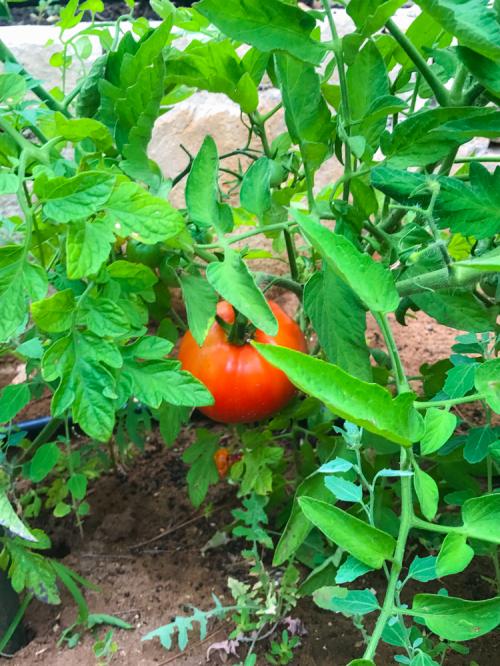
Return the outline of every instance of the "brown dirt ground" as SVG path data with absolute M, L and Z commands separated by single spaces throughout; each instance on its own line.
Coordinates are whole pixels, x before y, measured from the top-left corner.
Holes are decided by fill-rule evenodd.
M 131 465 L 127 478 L 105 475 L 93 486 L 91 496 L 92 512 L 85 524 L 85 541 L 81 541 L 76 528 L 67 520 L 45 526 L 53 537 L 55 552 L 71 552 L 61 560 L 99 586 L 101 591 L 87 593 L 87 599 L 92 612 L 106 612 L 122 618 L 135 626 L 133 631 L 116 630 L 114 635 L 120 649 L 111 663 L 123 666 L 157 666 L 171 664 L 186 666 L 204 665 L 207 647 L 213 642 L 226 639 L 227 626 L 214 624 L 210 627 L 208 639 L 201 643 L 195 638 L 190 649 L 183 654 L 165 652 L 158 642 L 141 642 L 141 636 L 185 611 L 189 603 L 205 609 L 209 606 L 211 592 L 227 600 L 226 581 L 228 576 L 246 579 L 239 552 L 241 544 L 231 543 L 202 555 L 201 550 L 217 529 L 230 523 L 230 507 L 236 505 L 233 488 L 225 484 L 218 485 L 210 496 L 214 511 L 209 519 L 193 511 L 185 492 L 185 467 L 180 460 L 180 451 L 191 439 L 193 429 L 187 428 L 174 449 L 166 450 L 154 433 L 144 454 Z M 64 595 L 62 606 L 48 606 L 34 601 L 28 610 L 26 622 L 34 637 L 31 643 L 9 662 L 13 666 L 44 664 L 52 666 L 91 666 L 96 663 L 92 651 L 93 638 L 87 635 L 75 649 L 57 649 L 56 643 L 62 629 L 70 624 L 75 614 L 74 604 Z M 303 621 L 308 632 L 294 661 L 294 666 L 343 666 L 362 651 L 360 636 L 347 618 L 319 610 L 308 600 L 302 600 L 294 615 Z M 492 590 L 480 575 L 491 575 L 488 564 L 481 560 L 462 575 L 448 580 L 454 586 L 449 593 L 472 599 L 492 597 Z M 467 666 L 473 657 L 480 666 L 492 666 L 500 643 L 498 634 L 470 643 L 471 655 L 467 658 L 452 656 L 448 662 L 449 666 Z M 381 590 L 382 582 L 377 575 L 360 580 L 359 586 Z M 382 647 L 379 664 L 388 665 L 393 654 L 390 648 Z M 440 583 L 425 585 L 426 591 L 438 591 Z M 213 657 L 212 664 L 222 664 L 218 657 Z M 151 540 L 134 551 L 130 548 Z M 407 590 L 410 599 L 416 589 Z M 153 541 L 163 531 L 166 536 Z

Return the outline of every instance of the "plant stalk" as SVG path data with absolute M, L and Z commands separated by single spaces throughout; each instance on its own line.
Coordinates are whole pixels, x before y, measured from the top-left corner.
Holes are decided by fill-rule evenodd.
M 439 104 L 444 107 L 449 106 L 450 102 L 449 93 L 441 82 L 434 74 L 421 54 L 407 37 L 399 28 L 391 18 L 385 24 L 388 30 L 410 58 L 419 72 L 426 81 L 432 90 Z
M 376 653 L 377 647 L 387 622 L 394 612 L 394 601 L 400 573 L 402 569 L 406 546 L 410 530 L 412 525 L 413 510 L 411 484 L 413 479 L 409 476 L 401 477 L 401 512 L 400 527 L 395 552 L 385 596 L 384 602 L 369 642 L 363 656 L 364 659 L 373 659 Z M 400 456 L 400 470 L 407 470 L 409 465 L 409 460 L 406 449 L 402 448 Z
M 475 394 L 468 396 L 443 400 L 429 401 L 415 401 L 414 405 L 416 409 L 423 410 L 432 407 L 442 407 L 446 408 L 450 407 L 454 405 L 458 405 L 467 403 L 474 402 L 484 399 L 483 395 L 479 393 L 475 393 Z
M 398 393 L 407 392 L 411 390 L 406 377 L 394 337 L 386 315 L 382 313 L 374 312 L 373 315 L 382 333 L 386 343 L 393 370 L 395 374 L 396 384 L 398 391 Z
M 71 115 L 65 107 L 65 106 L 59 103 L 43 86 L 36 84 L 30 88 L 36 96 L 45 103 L 48 107 L 54 111 L 58 111 L 70 119 Z M 29 80 L 34 80 L 32 76 L 24 69 L 15 56 L 1 39 L 0 42 L 0 61 L 5 63 L 9 62 L 20 66 L 19 74 Z
M 322 0 L 322 4 L 325 12 L 332 35 L 332 48 L 335 58 L 337 66 L 341 96 L 341 108 L 345 131 L 347 136 L 349 136 L 351 123 L 347 81 L 344 62 L 342 43 L 337 31 L 330 4 L 330 0 Z M 352 169 L 351 160 L 351 149 L 349 143 L 344 142 L 345 150 L 345 173 L 349 175 Z M 350 179 L 346 178 L 343 185 L 343 198 L 346 202 L 349 197 Z

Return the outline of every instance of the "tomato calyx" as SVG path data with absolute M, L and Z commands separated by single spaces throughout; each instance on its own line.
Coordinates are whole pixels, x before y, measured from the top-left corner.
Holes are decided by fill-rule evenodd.
M 233 323 L 229 323 L 217 314 L 216 317 L 216 321 L 226 333 L 228 342 L 236 346 L 242 346 L 248 343 L 254 336 L 256 329 L 254 325 L 240 312 L 232 305 L 235 315 Z

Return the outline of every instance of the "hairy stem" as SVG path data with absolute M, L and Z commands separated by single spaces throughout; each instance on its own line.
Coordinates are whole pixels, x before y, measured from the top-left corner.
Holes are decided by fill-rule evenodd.
M 395 604 L 395 597 L 400 573 L 402 569 L 405 551 L 409 533 L 412 525 L 413 510 L 411 486 L 412 480 L 410 476 L 401 477 L 401 508 L 400 527 L 395 551 L 383 605 L 367 647 L 363 656 L 364 659 L 373 659 L 376 653 L 377 647 L 387 622 L 394 612 Z M 408 469 L 409 463 L 409 459 L 406 450 L 402 447 L 400 457 L 400 468 L 402 471 Z
M 443 407 L 445 408 L 466 403 L 475 402 L 483 399 L 484 397 L 481 393 L 476 393 L 472 395 L 450 399 L 431 401 L 416 401 L 414 404 L 415 408 L 421 410 L 426 409 L 432 407 Z
M 295 281 L 298 281 L 298 270 L 296 258 L 296 250 L 293 238 L 287 227 L 283 231 L 287 253 L 288 259 L 289 261 L 291 278 Z
M 449 98 L 449 94 L 445 87 L 432 71 L 426 61 L 417 49 L 403 32 L 399 28 L 391 18 L 386 23 L 386 27 L 395 39 L 403 49 L 412 61 L 417 69 L 428 84 L 433 92 L 438 102 L 441 106 L 448 106 L 450 102 Z
M 391 361 L 392 367 L 395 374 L 396 384 L 399 393 L 410 391 L 409 385 L 405 375 L 401 360 L 393 334 L 386 315 L 381 313 L 373 313 L 373 314 L 382 333 L 386 344 Z
M 288 229 L 296 224 L 296 223 L 292 221 L 290 222 L 284 222 L 272 224 L 256 228 L 238 235 L 228 237 L 226 240 L 227 245 L 233 244 L 245 239 L 256 235 L 273 231 Z M 200 249 L 204 250 L 220 248 L 223 247 L 219 241 L 214 243 L 204 244 L 199 244 L 195 246 L 197 250 Z
M 347 82 L 344 61 L 342 43 L 337 31 L 330 4 L 330 0 L 322 0 L 323 9 L 325 11 L 332 35 L 332 48 L 335 58 L 337 66 L 341 96 L 341 111 L 345 132 L 349 137 L 351 121 Z M 346 175 L 351 172 L 351 150 L 348 142 L 345 142 L 345 162 L 344 166 Z M 348 178 L 344 181 L 343 198 L 346 202 L 349 197 L 350 182 Z

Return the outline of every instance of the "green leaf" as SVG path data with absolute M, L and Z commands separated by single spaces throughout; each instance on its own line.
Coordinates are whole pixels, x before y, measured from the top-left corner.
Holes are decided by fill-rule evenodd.
M 463 136 L 458 130 L 452 131 L 451 127 L 447 128 L 446 124 L 453 120 L 469 119 L 476 115 L 484 115 L 488 111 L 469 107 L 448 107 L 420 111 L 397 124 L 392 133 L 384 133 L 381 138 L 381 148 L 390 165 L 394 167 L 404 168 L 410 166 L 425 166 L 436 162 L 445 157 L 450 150 L 467 141 L 470 137 Z
M 320 500 L 331 501 L 331 495 L 324 484 L 324 475 L 315 473 L 310 476 L 300 483 L 296 491 L 291 513 L 289 518 L 274 552 L 273 566 L 280 566 L 293 555 L 306 539 L 310 532 L 313 526 L 301 510 L 297 500 L 304 496 Z
M 432 556 L 422 557 L 416 556 L 410 565 L 408 573 L 408 577 L 410 577 L 421 582 L 428 582 L 437 578 L 436 567 L 436 557 Z
M 470 537 L 494 543 L 500 544 L 500 531 L 498 527 L 500 523 L 500 494 L 488 494 L 481 497 L 473 498 L 466 501 L 462 508 L 462 516 L 464 527 L 464 532 Z
M 323 257 L 329 266 L 352 290 L 371 311 L 387 313 L 395 310 L 399 303 L 399 298 L 391 272 L 380 263 L 373 260 L 370 256 L 359 251 L 346 237 L 334 233 L 309 216 L 297 211 L 293 211 L 295 217 L 301 228 L 312 245 Z
M 99 150 L 108 151 L 113 145 L 113 139 L 110 132 L 107 127 L 97 120 L 92 118 L 67 118 L 61 113 L 54 113 L 54 136 L 60 136 L 74 143 L 82 141 L 86 139 L 91 139 Z
M 71 476 L 68 481 L 67 484 L 72 496 L 76 501 L 80 501 L 84 499 L 86 495 L 87 489 L 87 478 L 84 474 L 80 473 L 76 473 Z
M 496 358 L 481 364 L 476 368 L 474 382 L 476 389 L 484 396 L 487 403 L 496 413 L 500 413 L 500 359 Z
M 232 532 L 235 536 L 244 537 L 247 541 L 254 542 L 256 541 L 267 548 L 272 548 L 272 541 L 264 526 L 269 522 L 265 510 L 268 500 L 267 498 L 259 496 L 253 492 L 249 496 L 244 498 L 242 502 L 243 508 L 234 509 L 231 513 L 239 524 L 234 527 Z M 284 577 L 288 576 L 285 570 Z M 298 571 L 295 579 L 296 581 L 298 577 Z
M 184 274 L 180 278 L 180 283 L 184 302 L 186 307 L 189 330 L 198 344 L 202 345 L 210 328 L 215 320 L 217 301 L 217 295 L 210 284 L 201 277 L 197 276 Z
M 367 589 L 363 590 L 348 590 L 338 587 L 324 587 L 315 591 L 313 595 L 314 602 L 322 609 L 334 612 L 339 612 L 349 616 L 361 616 L 380 609 L 377 599 L 373 592 Z
M 130 327 L 127 316 L 121 307 L 111 299 L 102 297 L 96 298 L 87 298 L 84 303 L 79 309 L 77 323 L 86 325 L 89 330 L 99 336 L 120 337 L 126 336 L 130 331 Z
M 470 186 L 455 178 L 442 177 L 438 179 L 440 187 L 434 211 L 437 223 L 440 228 L 449 228 L 456 233 L 481 239 L 494 236 L 500 224 L 500 197 L 498 193 L 500 186 L 500 171 L 498 167 L 493 174 L 479 164 L 473 163 L 470 167 Z M 378 189 L 402 203 L 426 207 L 430 200 L 430 191 L 426 186 L 426 176 L 419 174 L 406 172 L 386 167 L 377 167 L 371 171 L 372 184 Z
M 486 458 L 490 445 L 494 443 L 499 437 L 499 429 L 493 428 L 489 426 L 483 426 L 485 427 L 472 428 L 468 431 L 463 453 L 465 460 L 471 464 L 474 464 L 480 462 Z
M 357 503 L 362 502 L 362 487 L 359 485 L 340 477 L 333 475 L 325 477 L 325 485 L 336 498 L 337 500 L 346 502 Z
M 150 360 L 161 359 L 165 357 L 172 351 L 173 345 L 170 341 L 164 339 L 156 336 L 148 335 L 130 345 L 127 345 L 124 349 L 124 355 L 130 356 L 146 360 Z
M 485 0 L 462 0 L 458 2 L 454 0 L 417 0 L 417 4 L 426 12 L 430 14 L 445 30 L 455 36 L 461 45 L 467 46 L 476 52 L 493 59 L 500 59 L 500 28 L 494 11 L 488 7 Z
M 76 221 L 69 225 L 66 240 L 66 250 L 67 274 L 70 279 L 78 279 L 97 273 L 110 253 L 111 245 L 115 238 L 108 222 L 99 218 L 92 221 L 84 220 Z
M 29 477 L 33 482 L 37 483 L 45 479 L 55 466 L 60 458 L 60 450 L 56 443 L 47 443 L 40 446 L 36 451 L 30 462 L 29 469 Z
M 500 247 L 495 248 L 495 249 L 473 258 L 469 260 L 462 260 L 458 263 L 460 267 L 478 268 L 484 271 L 500 272 Z
M 364 522 L 342 510 L 328 503 L 307 497 L 301 497 L 297 500 L 306 517 L 332 541 L 365 564 L 375 569 L 379 569 L 383 566 L 384 561 L 392 558 L 395 547 L 395 540 L 388 534 Z
M 418 594 L 414 597 L 411 612 L 405 611 L 406 613 L 423 619 L 427 627 L 442 639 L 453 641 L 463 641 L 477 638 L 495 629 L 500 622 L 500 597 L 490 599 L 482 601 L 470 601 L 447 596 L 428 594 Z
M 172 405 L 193 407 L 213 404 L 213 398 L 204 385 L 187 372 L 178 370 L 179 362 L 171 361 L 162 361 L 138 362 L 128 358 L 123 366 L 119 382 L 119 387 L 123 394 L 123 398 L 134 396 L 141 402 L 153 408 L 159 408 L 164 400 Z
M 367 659 L 361 659 L 363 658 L 359 659 L 351 660 L 347 666 L 377 666 L 374 664 L 376 663 L 371 660 Z
M 424 292 L 416 294 L 412 294 L 411 298 L 419 308 L 442 324 L 458 330 L 465 330 L 479 333 L 494 330 L 496 323 L 497 313 L 494 308 L 488 308 L 470 291 L 466 289 L 451 289 L 449 290 L 440 290 L 436 292 Z
M 12 107 L 22 102 L 27 91 L 27 83 L 26 78 L 16 73 L 4 73 L 0 75 L 0 103 Z
M 371 568 L 366 566 L 366 565 L 350 555 L 348 556 L 342 565 L 338 569 L 335 578 L 335 583 L 339 585 L 353 581 L 371 571 Z
M 71 178 L 60 176 L 48 179 L 45 172 L 35 179 L 34 190 L 38 198 L 43 204 L 44 215 L 55 222 L 66 223 L 85 218 L 99 211 L 110 197 L 116 177 L 107 172 L 89 171 L 77 175 Z
M 63 332 L 67 330 L 71 327 L 73 320 L 73 315 L 76 305 L 74 293 L 70 288 L 65 290 L 60 291 L 45 299 L 32 303 L 31 310 L 33 318 L 37 326 L 44 331 L 55 333 Z
M 2 314 L 0 318 L 0 342 L 7 342 L 27 320 L 26 293 L 27 289 L 26 276 L 28 265 L 25 258 L 22 246 L 14 245 L 5 245 L 0 248 L 0 310 Z
M 160 112 L 160 106 L 164 91 L 165 65 L 162 50 L 166 44 L 172 23 L 167 20 L 154 30 L 148 30 L 137 44 L 130 33 L 126 33 L 120 42 L 117 49 L 108 54 L 105 70 L 98 83 L 99 107 L 96 118 L 109 128 L 124 159 L 120 164 L 121 168 L 134 179 L 141 180 L 151 186 L 158 186 L 161 176 L 158 167 L 147 158 L 147 148 L 151 138 L 153 126 Z
M 422 455 L 429 455 L 440 449 L 449 439 L 452 435 L 457 425 L 457 418 L 455 414 L 447 411 L 431 407 L 426 412 L 424 420 L 425 424 L 425 431 L 420 443 Z
M 298 388 L 322 401 L 332 412 L 369 431 L 381 435 L 387 439 L 405 446 L 420 440 L 423 433 L 423 419 L 413 407 L 414 393 L 404 393 L 394 399 L 388 391 L 379 385 L 362 381 L 350 375 L 337 366 L 295 351 L 276 346 L 253 343 L 266 360 L 283 371 Z
M 117 350 L 109 343 L 87 333 L 83 334 L 74 330 L 71 334 L 57 340 L 47 349 L 42 360 L 42 373 L 47 382 L 60 378 L 60 382 L 52 398 L 51 411 L 53 416 L 60 416 L 71 407 L 73 418 L 88 435 L 100 441 L 106 441 L 112 435 L 115 419 L 115 379 L 104 364 L 119 368 L 120 360 L 116 358 Z
M 422 513 L 428 521 L 432 521 L 436 515 L 438 509 L 439 499 L 439 489 L 434 479 L 428 474 L 415 465 L 414 470 L 414 484 L 415 490 L 420 506 Z
M 293 142 L 299 145 L 304 161 L 308 163 L 312 169 L 317 169 L 329 154 L 333 135 L 333 126 L 330 112 L 321 92 L 320 79 L 313 66 L 304 63 L 289 55 L 281 53 L 275 55 L 276 70 L 285 110 L 285 120 L 288 130 Z
M 28 404 L 31 398 L 31 394 L 28 385 L 24 383 L 20 384 L 12 384 L 4 388 L 0 393 L 0 423 L 9 422 Z
M 457 54 L 461 61 L 467 68 L 484 87 L 496 96 L 500 98 L 500 63 L 477 53 L 471 49 L 463 46 L 457 46 Z
M 449 398 L 463 397 L 473 388 L 476 369 L 479 364 L 472 362 L 464 362 L 450 369 L 447 373 L 447 377 L 443 387 L 443 389 Z
M 378 118 L 370 116 L 370 112 L 379 99 L 389 95 L 390 91 L 388 77 L 384 61 L 378 49 L 373 41 L 368 41 L 364 47 L 357 53 L 352 64 L 348 67 L 346 76 L 348 91 L 351 122 L 355 124 L 354 133 L 365 138 L 370 147 L 370 152 L 372 156 L 378 146 L 380 137 L 386 126 L 386 115 Z M 363 148 L 361 154 L 365 153 Z
M 264 52 L 277 50 L 287 52 L 297 58 L 316 65 L 320 63 L 325 52 L 324 47 L 309 36 L 315 26 L 315 19 L 297 7 L 279 2 L 270 2 L 266 0 L 253 0 L 251 4 L 243 0 L 227 0 L 222 6 L 218 0 L 203 0 L 196 5 L 196 9 L 218 27 L 221 32 L 235 40 L 245 42 Z
M 194 507 L 198 508 L 204 500 L 208 491 L 209 485 L 217 483 L 219 479 L 214 457 L 219 445 L 219 435 L 204 429 L 197 429 L 196 434 L 196 441 L 185 450 L 182 457 L 183 462 L 190 465 L 190 469 L 187 475 L 188 489 L 190 499 Z
M 202 145 L 192 164 L 186 184 L 186 203 L 190 219 L 196 224 L 203 226 L 217 226 L 219 221 L 218 192 L 218 168 L 219 162 L 216 144 L 211 136 L 207 135 L 204 140 Z
M 30 359 L 41 359 L 43 355 L 43 348 L 41 340 L 38 338 L 32 338 L 20 344 L 16 349 L 16 353 Z
M 271 169 L 272 162 L 266 157 L 262 157 L 253 162 L 245 174 L 241 184 L 240 193 L 240 201 L 242 206 L 250 212 L 260 217 L 270 208 L 272 203 L 270 187 Z
M 382 28 L 388 19 L 392 17 L 396 10 L 404 4 L 404 0 L 351 0 L 347 6 L 347 13 L 354 21 L 358 30 L 364 37 L 368 37 Z
M 183 218 L 180 212 L 173 207 L 169 202 L 152 194 L 136 183 L 130 182 L 122 182 L 112 193 L 104 208 L 109 218 L 114 224 L 115 234 L 123 236 L 128 236 L 147 244 L 153 244 L 158 242 L 170 240 L 181 233 L 185 227 Z
M 460 573 L 465 570 L 472 560 L 474 556 L 474 551 L 466 542 L 466 535 L 454 533 L 448 533 L 444 539 L 439 552 L 436 564 L 436 571 L 439 578 L 449 575 Z
M 95 115 L 99 107 L 100 97 L 98 89 L 99 83 L 104 77 L 106 69 L 108 55 L 106 54 L 97 58 L 92 64 L 85 77 L 82 81 L 82 87 L 77 99 L 76 112 L 79 117 L 89 118 Z
M 158 282 L 158 278 L 150 268 L 140 263 L 137 264 L 126 261 L 121 260 L 113 262 L 105 268 L 110 277 L 120 285 L 121 289 L 124 293 L 139 293 L 150 288 Z
M 172 49 L 167 58 L 166 85 L 175 85 L 188 86 L 212 92 L 224 93 L 231 99 L 240 105 L 244 113 L 252 113 L 257 109 L 258 101 L 258 90 L 256 84 L 245 68 L 230 40 L 202 42 L 194 39 L 182 52 Z
M 260 495 L 268 495 L 273 489 L 273 469 L 279 464 L 283 457 L 284 451 L 281 447 L 275 446 L 270 446 L 270 441 L 262 440 L 264 441 L 245 443 L 246 447 L 242 460 L 236 465 L 240 464 L 242 471 L 240 485 L 241 494 L 244 495 L 254 492 Z M 235 468 L 233 465 L 232 474 L 234 474 Z
M 313 274 L 306 284 L 304 290 L 304 309 L 311 321 L 328 361 L 334 363 L 353 376 L 366 381 L 371 381 L 372 375 L 368 350 L 365 339 L 366 325 L 366 313 L 364 307 L 350 287 L 327 266 L 323 271 Z
M 163 401 L 158 411 L 155 413 L 155 417 L 159 419 L 159 426 L 161 435 L 167 445 L 170 446 L 174 443 L 180 432 L 183 424 L 188 420 L 191 411 L 190 408 L 172 405 Z
M 207 280 L 217 292 L 255 325 L 259 329 L 272 336 L 278 332 L 278 323 L 262 292 L 257 286 L 253 277 L 239 253 L 227 248 L 223 262 L 215 262 L 208 264 L 206 272 Z
M 11 173 L 7 173 L 2 171 L 0 174 L 0 195 L 9 194 L 14 194 L 18 191 L 19 185 L 19 179 L 15 174 Z
M 36 542 L 37 540 L 19 518 L 13 508 L 5 492 L 0 492 L 0 526 L 7 529 L 13 534 L 29 542 Z
M 473 163 L 470 167 L 470 186 L 454 178 L 445 178 L 440 181 L 441 186 L 436 209 L 436 213 L 439 218 L 439 227 L 444 228 L 448 227 L 455 233 L 459 232 L 466 236 L 473 236 L 478 239 L 493 236 L 498 230 L 500 226 L 500 168 L 496 168 L 494 173 L 490 173 L 485 167 L 479 164 Z

